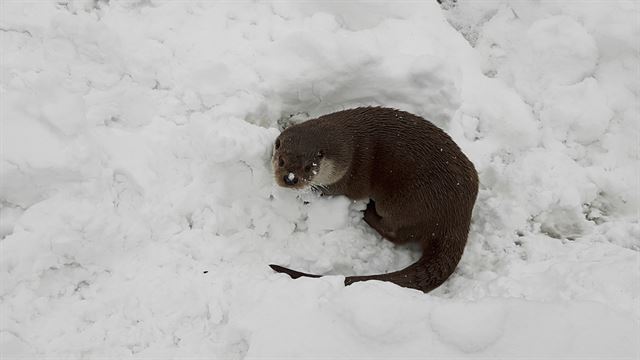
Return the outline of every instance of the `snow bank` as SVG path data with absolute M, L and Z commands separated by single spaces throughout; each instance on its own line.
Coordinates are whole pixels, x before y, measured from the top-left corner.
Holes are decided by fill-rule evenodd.
M 638 70 L 639 6 L 634 2 L 463 2 L 443 12 L 434 2 L 386 4 L 288 2 L 241 4 L 211 2 L 105 1 L 5 2 L 1 6 L 0 237 L 0 350 L 3 356 L 127 357 L 304 358 L 397 357 L 630 357 L 639 356 L 640 244 L 640 194 Z M 428 295 L 376 281 L 343 287 L 341 275 L 293 281 L 268 269 L 267 264 L 278 263 L 309 272 L 338 275 L 367 274 L 397 270 L 417 259 L 418 249 L 386 243 L 361 220 L 365 203 L 293 192 L 275 187 L 269 161 L 272 144 L 282 124 L 361 104 L 393 106 L 422 115 L 447 130 L 476 164 L 482 182 L 469 241 L 459 268 L 446 284 Z

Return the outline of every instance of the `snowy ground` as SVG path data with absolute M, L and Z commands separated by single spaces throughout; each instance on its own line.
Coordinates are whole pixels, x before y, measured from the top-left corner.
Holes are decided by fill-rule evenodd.
M 1 1 L 1 170 L 0 357 L 203 357 L 224 359 L 301 358 L 551 357 L 632 358 L 640 357 L 640 167 L 639 154 L 640 118 L 640 4 L 634 1 L 464 1 L 444 12 L 435 1 L 386 3 L 307 2 L 239 3 L 204 1 Z M 392 106 L 424 116 L 448 131 L 476 164 L 482 182 L 469 241 L 458 270 L 447 283 L 429 295 L 377 281 L 344 287 L 340 276 L 292 281 L 266 267 L 274 262 L 305 271 L 328 274 L 371 274 L 399 269 L 417 258 L 417 248 L 391 246 L 361 221 L 363 204 L 298 194 L 275 187 L 268 159 L 280 124 L 362 104 Z

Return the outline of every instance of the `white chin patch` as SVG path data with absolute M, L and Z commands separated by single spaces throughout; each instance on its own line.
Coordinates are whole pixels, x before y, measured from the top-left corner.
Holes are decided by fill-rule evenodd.
M 313 180 L 314 183 L 325 185 L 329 185 L 335 183 L 341 179 L 344 175 L 346 173 L 346 169 L 338 169 L 333 161 L 328 159 L 323 159 L 320 163 L 319 171 L 317 173 L 314 177 Z

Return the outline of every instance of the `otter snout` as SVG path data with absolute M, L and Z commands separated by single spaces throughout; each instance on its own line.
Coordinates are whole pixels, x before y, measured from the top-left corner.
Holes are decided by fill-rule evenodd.
M 291 186 L 296 185 L 299 181 L 298 177 L 293 173 L 291 172 L 286 175 L 283 176 L 283 180 L 285 184 Z

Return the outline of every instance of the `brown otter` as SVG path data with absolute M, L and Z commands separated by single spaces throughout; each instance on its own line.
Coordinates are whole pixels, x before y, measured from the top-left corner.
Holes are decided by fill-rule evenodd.
M 472 163 L 446 133 L 425 119 L 406 112 L 388 108 L 366 107 L 336 112 L 286 128 L 275 141 L 272 161 L 275 171 L 275 179 L 280 186 L 299 189 L 310 187 L 328 195 L 344 195 L 352 199 L 370 199 L 364 214 L 364 220 L 386 239 L 398 244 L 419 240 L 424 252 L 417 262 L 402 270 L 385 274 L 365 276 L 350 276 L 345 278 L 345 286 L 359 281 L 374 280 L 389 281 L 404 287 L 417 289 L 427 292 L 441 285 L 454 271 L 463 253 L 469 231 L 471 216 L 478 189 L 478 175 Z M 275 271 L 289 274 L 292 278 L 320 276 L 298 272 L 276 265 L 270 265 Z

